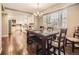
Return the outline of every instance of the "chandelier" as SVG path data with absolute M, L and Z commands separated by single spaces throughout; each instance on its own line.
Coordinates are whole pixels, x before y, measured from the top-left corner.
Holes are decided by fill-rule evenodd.
M 39 3 L 37 3 L 37 9 L 35 13 L 32 14 L 35 16 L 42 16 L 44 14 L 38 10 L 41 9 L 39 7 Z

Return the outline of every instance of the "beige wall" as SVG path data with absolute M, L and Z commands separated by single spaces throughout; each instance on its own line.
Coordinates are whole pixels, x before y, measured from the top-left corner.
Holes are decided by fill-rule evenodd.
M 29 23 L 34 23 L 34 27 L 32 28 L 37 29 L 39 29 L 39 27 L 41 23 L 39 22 L 41 22 L 39 17 L 33 15 L 29 16 L 28 17 L 28 21 L 27 22 L 29 26 Z
M 39 18 L 35 16 L 34 15 L 35 25 L 35 29 L 39 29 Z
M 1 9 L 1 3 L 0 6 L 0 51 L 1 53 L 2 43 L 2 20 Z
M 4 14 L 6 15 L 2 15 L 2 35 L 3 37 L 7 37 L 8 35 L 8 15 Z
M 54 5 L 51 7 L 43 11 L 43 13 L 47 14 L 53 12 L 54 12 L 61 9 L 73 4 L 69 3 L 71 4 L 67 3 L 56 3 L 58 4 Z
M 42 20 L 42 16 L 38 17 L 35 18 L 37 18 L 36 21 L 37 24 L 36 25 L 37 29 L 41 28 L 39 27 L 42 26 L 43 22 Z
M 68 34 L 66 35 L 70 36 L 73 36 L 73 32 L 75 31 L 75 27 L 79 26 L 79 4 L 76 5 L 68 8 Z

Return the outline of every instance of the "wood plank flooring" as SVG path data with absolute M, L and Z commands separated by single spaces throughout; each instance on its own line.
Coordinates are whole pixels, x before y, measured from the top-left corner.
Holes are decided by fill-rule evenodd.
M 2 51 L 1 55 L 8 55 L 10 53 L 6 52 L 9 50 L 7 50 L 9 45 L 9 38 L 8 37 L 4 37 L 3 39 L 2 37 Z M 76 52 L 72 53 L 72 46 L 69 44 L 68 44 L 65 49 L 66 51 L 66 55 L 79 55 L 79 49 L 75 49 L 75 51 Z M 27 45 L 27 49 L 26 49 L 28 52 L 29 53 L 25 55 L 35 55 L 36 51 L 36 47 L 33 43 L 32 45 Z M 17 55 L 16 53 L 15 55 Z M 20 55 L 19 53 L 18 55 Z M 14 52 L 13 51 L 13 53 L 14 53 Z

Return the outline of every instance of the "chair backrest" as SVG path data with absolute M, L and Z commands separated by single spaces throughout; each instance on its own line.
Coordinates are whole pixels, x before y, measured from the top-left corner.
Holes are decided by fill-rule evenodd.
M 47 27 L 48 32 L 49 31 L 53 31 L 53 28 L 51 27 Z
M 32 26 L 29 26 L 29 30 L 32 30 Z
M 74 34 L 73 32 L 73 37 L 78 38 L 79 38 L 79 28 L 78 26 L 75 30 Z
M 58 42 L 59 40 L 58 44 L 60 47 L 61 41 L 64 46 L 66 43 L 66 39 L 67 29 L 60 29 L 60 34 L 58 38 Z
M 44 30 L 44 26 L 40 26 L 40 31 L 43 31 Z
M 76 31 L 79 32 L 79 28 L 78 26 Z
M 67 32 L 67 29 L 61 29 L 60 32 L 60 36 L 61 38 L 66 36 Z

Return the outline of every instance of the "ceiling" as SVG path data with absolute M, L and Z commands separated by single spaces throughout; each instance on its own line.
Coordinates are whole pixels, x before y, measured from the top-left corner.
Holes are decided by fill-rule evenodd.
M 37 5 L 38 3 L 4 3 L 3 6 L 8 8 L 11 9 L 16 10 L 23 11 L 31 13 L 33 13 L 39 10 L 41 12 L 57 4 L 55 3 L 39 3 L 39 7 L 39 9 Z

